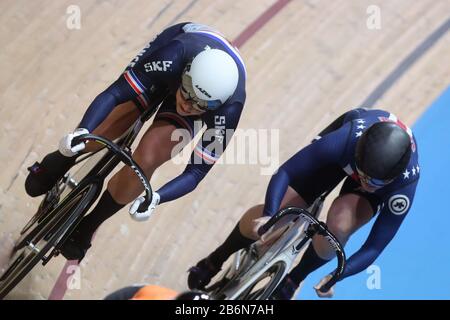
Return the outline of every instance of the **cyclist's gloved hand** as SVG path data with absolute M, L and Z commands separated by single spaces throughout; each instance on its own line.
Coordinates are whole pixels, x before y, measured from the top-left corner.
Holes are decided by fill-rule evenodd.
M 158 193 L 154 192 L 153 191 L 152 200 L 152 201 L 145 211 L 141 212 L 138 211 L 139 206 L 146 200 L 143 196 L 139 197 L 134 201 L 129 210 L 132 219 L 140 222 L 148 220 L 151 215 L 160 201 L 160 197 Z
M 253 220 L 252 223 L 251 227 L 252 237 L 255 239 L 257 239 L 265 232 L 261 232 L 264 230 L 260 229 L 267 223 L 270 218 L 271 217 L 263 216 Z
M 85 148 L 85 143 L 83 142 L 78 144 L 74 146 L 72 146 L 72 141 L 75 137 L 86 134 L 90 134 L 88 130 L 84 128 L 78 128 L 72 133 L 70 133 L 65 136 L 60 140 L 59 145 L 59 149 L 60 153 L 67 157 L 72 157 Z
M 330 288 L 327 292 L 322 292 L 321 293 L 320 288 L 328 282 L 332 277 L 331 273 L 330 275 L 325 276 L 314 288 L 319 298 L 332 298 L 334 295 L 334 286 Z

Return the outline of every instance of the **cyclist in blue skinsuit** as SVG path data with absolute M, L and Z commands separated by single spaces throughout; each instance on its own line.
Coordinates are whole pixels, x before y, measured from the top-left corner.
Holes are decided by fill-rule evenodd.
M 339 195 L 330 207 L 327 218 L 327 226 L 344 245 L 355 231 L 377 215 L 375 223 L 366 241 L 360 249 L 347 260 L 347 265 L 341 280 L 364 270 L 374 262 L 395 235 L 411 207 L 420 173 L 417 145 L 411 130 L 392 114 L 382 110 L 368 110 L 360 108 L 349 111 L 337 119 L 329 126 L 309 145 L 302 149 L 280 167 L 269 183 L 264 204 L 249 209 L 224 243 L 207 257 L 190 269 L 188 284 L 190 288 L 203 288 L 220 269 L 225 260 L 234 252 L 247 246 L 259 238 L 257 229 L 280 209 L 291 205 L 305 208 L 312 204 L 317 197 L 326 191 L 334 189 L 341 181 L 345 180 Z M 335 255 L 324 237 L 316 236 L 298 264 L 283 280 L 273 297 L 280 299 L 290 299 L 300 284 L 310 273 L 324 264 Z M 327 275 L 316 288 L 317 294 L 322 297 L 329 297 L 333 295 L 333 288 L 323 294 L 317 289 L 332 276 Z
M 180 129 L 191 139 L 202 126 L 206 127 L 201 140 L 195 148 L 184 172 L 153 193 L 153 201 L 145 211 L 139 213 L 137 209 L 143 201 L 143 197 L 138 197 L 144 189 L 131 169 L 125 166 L 109 180 L 108 187 L 91 213 L 84 218 L 62 250 L 63 255 L 69 259 L 82 259 L 90 245 L 92 235 L 100 224 L 134 199 L 129 212 L 138 221 L 147 220 L 157 205 L 182 197 L 195 189 L 224 151 L 239 121 L 246 97 L 245 85 L 246 79 L 246 70 L 239 52 L 217 31 L 207 26 L 193 23 L 182 23 L 167 28 L 145 47 L 113 84 L 95 98 L 75 131 L 67 135 L 60 141 L 59 150 L 47 155 L 41 163 L 35 163 L 31 168 L 25 184 L 27 193 L 31 196 L 39 196 L 48 191 L 71 167 L 82 150 L 87 151 L 91 148 L 83 143 L 72 147 L 72 138 L 90 132 L 113 139 L 119 136 L 137 119 L 141 112 L 147 109 L 152 100 L 164 93 L 168 93 L 156 115 L 154 121 L 139 143 L 133 157 L 144 171 L 149 179 L 157 168 L 175 155 L 173 150 L 180 145 L 179 138 L 172 138 L 175 130 Z

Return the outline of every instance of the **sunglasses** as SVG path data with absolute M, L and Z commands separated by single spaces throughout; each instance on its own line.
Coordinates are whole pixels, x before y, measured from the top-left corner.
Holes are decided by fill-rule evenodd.
M 185 101 L 191 103 L 193 108 L 199 111 L 203 112 L 208 111 L 208 108 L 202 105 L 198 102 L 196 101 L 194 97 L 192 97 L 188 90 L 182 85 L 180 87 L 180 92 L 182 96 Z
M 363 172 L 357 167 L 356 168 L 357 172 L 361 182 L 363 182 L 370 187 L 378 189 L 387 185 L 393 181 L 394 179 L 385 180 L 373 178 L 369 176 Z

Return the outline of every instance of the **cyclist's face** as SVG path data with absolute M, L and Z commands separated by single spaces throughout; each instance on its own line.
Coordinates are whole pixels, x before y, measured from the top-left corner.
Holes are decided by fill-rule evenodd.
M 193 104 L 192 101 L 189 101 L 185 99 L 181 93 L 181 88 L 179 88 L 176 93 L 176 107 L 177 113 L 181 115 L 182 116 L 186 116 L 199 115 L 204 113 L 205 111 L 197 109 Z
M 365 180 L 361 179 L 360 178 L 361 187 L 366 191 L 370 193 L 372 193 L 379 189 L 379 187 L 375 187 L 368 184 Z

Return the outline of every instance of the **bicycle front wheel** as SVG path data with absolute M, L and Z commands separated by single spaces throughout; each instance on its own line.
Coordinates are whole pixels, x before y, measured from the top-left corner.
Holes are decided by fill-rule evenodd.
M 45 203 L 45 200 L 43 200 L 34 216 L 30 219 L 20 232 L 20 236 L 16 241 L 13 249 L 13 253 L 14 253 L 23 248 L 30 242 L 34 239 L 35 235 L 39 232 L 46 223 L 43 221 L 48 221 L 54 217 L 57 210 L 52 210 L 59 204 L 55 203 Z
M 58 241 L 70 227 L 88 207 L 93 201 L 98 193 L 98 187 L 95 183 L 87 186 L 75 194 L 69 195 L 56 209 L 55 216 L 58 217 L 57 221 L 51 220 L 47 221 L 40 231 L 33 240 L 28 242 L 21 250 L 17 250 L 8 269 L 5 272 L 0 279 L 0 299 L 2 299 L 18 284 L 49 251 Z M 45 236 L 49 236 L 47 240 Z
M 268 269 L 260 276 L 256 279 L 253 282 L 249 287 L 236 298 L 236 300 L 264 300 L 268 299 L 275 289 L 281 280 L 284 274 L 286 267 L 285 262 L 279 261 L 273 265 Z

